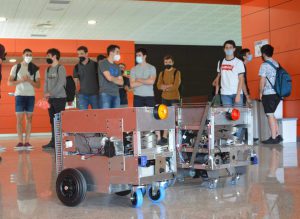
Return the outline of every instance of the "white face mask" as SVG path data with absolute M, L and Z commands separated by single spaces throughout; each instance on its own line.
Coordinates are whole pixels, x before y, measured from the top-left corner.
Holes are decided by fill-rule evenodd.
M 32 60 L 32 57 L 30 56 L 25 56 L 24 59 L 25 63 L 29 64 Z
M 136 62 L 139 64 L 141 64 L 143 62 L 143 58 L 141 56 L 137 56 L 136 58 Z
M 119 54 L 114 56 L 114 61 L 120 61 L 121 57 Z

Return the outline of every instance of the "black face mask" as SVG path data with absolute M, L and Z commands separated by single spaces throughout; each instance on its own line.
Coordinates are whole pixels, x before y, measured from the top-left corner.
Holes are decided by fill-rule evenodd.
M 54 61 L 50 58 L 47 58 L 46 61 L 48 64 L 52 64 L 53 62 Z
M 170 64 L 166 65 L 165 66 L 166 69 L 170 69 L 174 66 L 172 65 L 168 65 Z
M 79 57 L 79 59 L 80 63 L 84 62 L 86 58 L 84 57 Z

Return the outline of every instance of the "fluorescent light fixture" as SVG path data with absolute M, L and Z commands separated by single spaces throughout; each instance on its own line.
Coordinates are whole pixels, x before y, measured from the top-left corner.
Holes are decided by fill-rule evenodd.
M 7 20 L 7 18 L 5 17 L 0 17 L 0 22 L 6 22 Z
M 14 59 L 9 59 L 10 64 L 11 63 L 14 63 L 18 60 Z
M 98 22 L 95 20 L 89 20 L 88 23 L 90 25 L 94 25 Z

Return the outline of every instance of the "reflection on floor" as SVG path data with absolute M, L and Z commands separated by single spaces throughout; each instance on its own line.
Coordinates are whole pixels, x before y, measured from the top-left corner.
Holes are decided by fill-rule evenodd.
M 55 188 L 56 177 L 55 172 L 54 153 L 45 152 L 41 151 L 41 145 L 47 143 L 47 138 L 34 138 L 31 143 L 36 147 L 31 151 L 14 151 L 15 140 L 0 139 L 0 145 L 6 147 L 6 151 L 0 151 L 1 160 L 0 167 L 0 219 L 31 218 L 53 219 L 58 218 L 111 218 L 149 218 L 153 219 L 161 218 L 182 219 L 201 218 L 205 219 L 214 218 L 226 218 L 230 219 L 237 218 L 254 218 L 275 219 L 300 218 L 300 170 L 299 166 L 300 152 L 300 144 L 289 144 L 273 146 L 258 146 L 259 165 L 249 167 L 236 186 L 231 186 L 227 179 L 220 182 L 217 189 L 211 190 L 201 186 L 201 179 L 187 179 L 183 182 L 177 182 L 174 187 L 168 189 L 165 201 L 160 204 L 153 204 L 146 198 L 142 208 L 138 209 L 131 208 L 129 197 L 121 197 L 112 195 L 89 193 L 85 201 L 80 205 L 74 208 L 69 208 L 62 205 L 56 197 Z

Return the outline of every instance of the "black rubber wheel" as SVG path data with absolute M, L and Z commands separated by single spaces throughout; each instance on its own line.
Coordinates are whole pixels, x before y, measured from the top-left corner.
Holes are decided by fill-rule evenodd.
M 115 194 L 119 196 L 126 196 L 130 194 L 131 192 L 131 190 L 125 190 L 127 191 L 116 192 Z
M 79 170 L 70 168 L 62 171 L 58 176 L 56 183 L 56 192 L 59 199 L 64 205 L 71 207 L 76 206 L 82 202 L 85 198 L 87 190 L 87 186 L 85 178 Z

